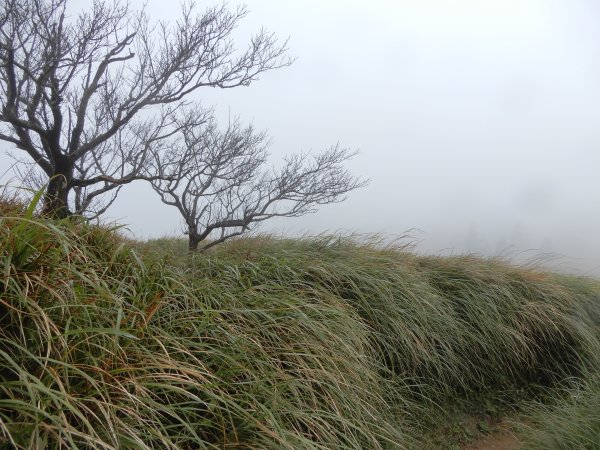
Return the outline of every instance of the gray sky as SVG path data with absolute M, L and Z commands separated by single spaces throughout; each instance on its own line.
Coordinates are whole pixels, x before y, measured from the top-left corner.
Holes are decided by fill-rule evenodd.
M 197 97 L 207 105 L 215 104 L 221 117 L 236 115 L 271 133 L 273 159 L 292 152 L 323 149 L 335 143 L 361 151 L 349 165 L 353 172 L 372 180 L 368 187 L 352 193 L 346 202 L 322 207 L 318 214 L 264 224 L 261 230 L 285 233 L 316 233 L 339 230 L 398 235 L 417 227 L 421 251 L 445 254 L 471 251 L 494 255 L 528 250 L 526 258 L 546 251 L 564 255 L 561 267 L 600 276 L 600 176 L 600 125 L 600 4 L 592 0 L 354 0 L 247 0 L 250 13 L 236 34 L 241 48 L 250 34 L 263 26 L 289 42 L 290 54 L 299 58 L 291 67 L 265 74 L 249 88 L 198 91 Z M 109 215 L 124 224 L 139 238 L 178 234 L 181 229 L 177 211 L 162 205 L 149 188 L 131 185 L 124 190 Z M 149 15 L 158 18 L 176 18 L 176 8 L 163 6 L 163 1 L 147 0 Z

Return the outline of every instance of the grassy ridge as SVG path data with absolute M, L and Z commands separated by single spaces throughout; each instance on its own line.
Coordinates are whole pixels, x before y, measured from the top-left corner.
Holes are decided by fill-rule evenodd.
M 598 285 L 590 281 L 554 276 L 470 257 L 430 258 L 337 238 L 290 241 L 251 239 L 236 241 L 209 254 L 191 258 L 170 256 L 121 240 L 112 231 L 78 225 L 41 222 L 29 214 L 6 208 L 0 223 L 0 388 L 0 446 L 10 444 L 17 448 L 194 448 L 351 449 L 424 448 L 448 405 L 460 405 L 487 395 L 510 402 L 515 392 L 527 392 L 532 385 L 561 386 L 560 380 L 596 372 L 600 352 L 598 328 L 600 310 Z

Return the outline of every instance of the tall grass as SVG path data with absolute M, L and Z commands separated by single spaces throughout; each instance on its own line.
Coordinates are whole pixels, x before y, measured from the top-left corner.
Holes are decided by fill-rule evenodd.
M 352 449 L 427 448 L 426 436 L 440 423 L 434 422 L 450 404 L 465 402 L 489 393 L 507 397 L 534 384 L 553 386 L 595 370 L 599 352 L 597 283 L 565 278 L 471 257 L 443 258 L 420 257 L 405 251 L 333 237 L 291 241 L 262 238 L 239 240 L 207 254 L 178 260 L 127 243 L 110 230 L 79 224 L 48 222 L 12 209 L 0 219 L 0 444 L 17 448 L 159 448 Z
M 554 449 L 559 450 L 600 450 L 600 374 L 596 372 L 580 380 L 573 386 L 563 392 L 559 391 L 554 393 L 555 397 L 549 405 L 539 402 L 533 402 L 526 408 L 527 420 L 526 425 L 518 424 L 516 429 L 520 429 L 526 448 L 534 450 Z
M 195 270 L 183 274 L 159 261 L 142 260 L 110 232 L 82 226 L 75 229 L 22 218 L 4 218 L 0 243 L 4 276 L 2 283 L 0 350 L 0 437 L 17 448 L 69 447 L 84 448 L 383 448 L 399 445 L 403 440 L 400 424 L 393 420 L 380 390 L 385 383 L 377 374 L 376 361 L 370 357 L 369 332 L 353 310 L 309 287 L 300 294 L 275 285 L 264 289 L 242 285 L 236 268 L 209 262 L 206 275 Z
M 453 395 L 492 388 L 509 388 L 532 382 L 547 384 L 575 373 L 597 360 L 599 316 L 598 284 L 591 280 L 568 278 L 511 266 L 499 260 L 484 260 L 470 256 L 448 258 L 421 257 L 394 249 L 383 249 L 333 237 L 314 240 L 263 243 L 259 239 L 257 249 L 251 240 L 239 241 L 232 250 L 225 247 L 217 257 L 231 256 L 228 265 L 235 265 L 245 278 L 255 283 L 271 282 L 293 286 L 304 283 L 322 288 L 355 310 L 373 331 L 372 339 L 379 353 L 378 357 L 390 370 L 415 384 Z M 203 265 L 211 259 L 201 259 Z

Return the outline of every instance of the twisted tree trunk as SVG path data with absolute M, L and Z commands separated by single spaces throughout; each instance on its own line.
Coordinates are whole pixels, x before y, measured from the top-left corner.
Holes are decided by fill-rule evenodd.
M 73 179 L 74 165 L 68 158 L 63 157 L 55 159 L 54 170 L 45 192 L 44 201 L 43 213 L 48 216 L 61 219 L 71 215 L 68 204 L 68 197 L 70 189 L 72 188 L 71 183 Z

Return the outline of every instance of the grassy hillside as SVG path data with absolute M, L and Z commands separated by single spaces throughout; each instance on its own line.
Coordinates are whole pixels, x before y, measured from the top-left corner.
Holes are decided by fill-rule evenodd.
M 291 241 L 261 238 L 237 240 L 208 254 L 191 257 L 168 250 L 175 247 L 167 243 L 137 244 L 120 239 L 113 231 L 83 225 L 40 221 L 17 205 L 4 205 L 0 228 L 0 448 L 74 448 L 419 449 L 453 445 L 451 427 L 457 414 L 493 413 L 526 404 L 529 445 L 543 449 L 565 408 L 581 411 L 561 420 L 571 448 L 599 448 L 600 434 L 593 401 L 576 393 L 588 389 L 597 397 L 600 347 L 600 286 L 594 281 L 548 274 L 473 257 L 433 258 L 332 237 Z

